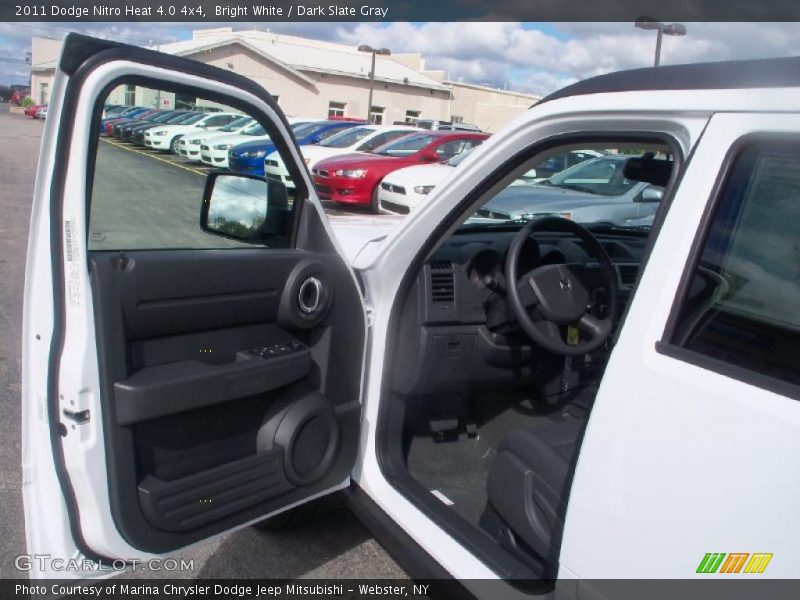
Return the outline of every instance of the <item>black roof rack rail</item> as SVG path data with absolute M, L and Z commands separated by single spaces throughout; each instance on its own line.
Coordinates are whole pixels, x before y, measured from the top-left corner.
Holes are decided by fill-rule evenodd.
M 690 90 L 800 87 L 800 57 L 712 62 L 642 68 L 611 73 L 590 78 L 567 86 L 548 95 L 537 104 L 572 96 L 628 91 Z

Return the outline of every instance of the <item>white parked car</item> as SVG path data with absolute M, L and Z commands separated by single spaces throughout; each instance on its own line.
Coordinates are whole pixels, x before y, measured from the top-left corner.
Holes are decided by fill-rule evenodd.
M 428 201 L 387 235 L 381 232 L 344 256 L 274 97 L 250 79 L 189 60 L 70 34 L 62 47 L 74 76 L 56 69 L 52 104 L 72 109 L 46 121 L 33 205 L 25 286 L 22 398 L 23 494 L 27 543 L 31 578 L 100 578 L 96 564 L 154 560 L 250 524 L 300 521 L 305 501 L 339 493 L 382 542 L 415 568 L 415 579 L 452 577 L 445 597 L 615 599 L 631 578 L 640 586 L 681 585 L 670 597 L 709 597 L 709 583 L 800 578 L 800 476 L 800 288 L 797 223 L 800 217 L 800 58 L 648 68 L 596 77 L 553 93 L 485 142 Z M 164 245 L 138 248 L 94 216 L 124 210 L 146 236 L 178 202 L 142 206 L 143 194 L 105 185 L 142 162 L 114 163 L 109 179 L 86 189 L 94 168 L 91 128 L 109 82 L 141 79 L 234 104 L 274 128 L 276 145 L 297 180 L 292 204 L 280 182 L 214 171 L 196 191 L 200 215 L 158 232 Z M 467 220 L 555 148 L 585 147 L 670 155 L 674 164 L 652 227 L 633 228 L 552 217 L 469 224 Z M 625 166 L 625 179 L 652 184 L 662 168 L 642 160 Z M 176 181 L 171 166 L 152 160 L 150 187 Z M 291 531 L 270 538 L 270 544 L 290 543 Z
M 178 154 L 178 143 L 183 136 L 217 130 L 242 117 L 242 113 L 212 112 L 198 114 L 196 118 L 192 118 L 179 124 L 159 126 L 147 130 L 144 135 L 145 146 L 154 149 Z
M 380 206 L 382 211 L 399 214 L 408 214 L 427 198 L 428 194 L 479 146 L 476 146 L 451 158 L 443 163 L 435 163 L 411 166 L 403 168 L 388 174 L 381 180 L 378 196 Z
M 383 126 L 373 125 L 365 125 L 344 130 L 337 133 L 317 144 L 300 145 L 306 166 L 310 169 L 319 161 L 334 156 L 356 152 L 369 153 L 378 147 L 399 137 L 420 131 L 417 127 L 394 125 Z M 265 176 L 282 181 L 289 187 L 295 187 L 291 177 L 278 152 L 274 152 L 265 157 Z
M 453 172 L 453 168 L 461 164 L 468 155 L 475 151 L 475 147 L 456 156 L 445 162 L 407 167 L 388 174 L 381 181 L 378 197 L 382 211 L 403 215 L 408 214 L 423 202 L 438 184 Z M 602 156 L 602 152 L 588 149 L 577 151 L 571 151 L 549 158 L 521 176 L 511 185 L 522 185 L 539 181 L 544 178 L 538 176 L 543 172 L 551 172 L 546 168 L 554 164 L 575 165 L 590 158 Z
M 256 122 L 237 133 L 229 133 L 212 139 L 200 143 L 200 161 L 206 165 L 218 168 L 228 168 L 228 151 L 235 146 L 242 143 L 270 139 L 263 126 Z M 294 128 L 315 120 L 301 117 L 293 118 L 291 117 L 287 119 L 290 124 Z
M 200 162 L 200 157 L 201 145 L 223 135 L 240 133 L 253 124 L 255 120 L 248 116 L 244 116 L 235 120 L 223 127 L 209 131 L 202 131 L 195 134 L 182 136 L 179 140 L 177 146 L 179 154 L 193 161 Z

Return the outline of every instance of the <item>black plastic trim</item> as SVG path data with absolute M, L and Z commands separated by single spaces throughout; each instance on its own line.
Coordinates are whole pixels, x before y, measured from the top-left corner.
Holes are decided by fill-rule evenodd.
M 800 87 L 800 57 L 780 58 L 712 62 L 631 69 L 593 77 L 565 87 L 545 97 L 538 104 L 562 98 L 592 94 L 637 91 L 697 90 L 787 87 Z
M 391 439 L 393 415 L 391 409 L 394 400 L 390 400 L 393 377 L 385 375 L 383 379 L 376 437 L 378 463 L 388 482 L 404 496 L 436 521 L 444 530 L 496 572 L 529 593 L 543 593 L 552 587 L 551 582 L 542 582 L 541 587 L 531 585 L 531 579 L 522 572 L 509 572 L 510 564 L 517 561 L 510 555 L 505 556 L 512 561 L 502 564 L 499 557 L 502 551 L 495 543 L 480 535 L 471 524 L 450 510 L 434 497 L 408 473 L 401 453 L 392 447 Z M 595 133 L 590 132 L 561 134 L 550 137 L 531 145 L 510 158 L 500 167 L 481 181 L 434 230 L 419 250 L 402 279 L 391 310 L 387 336 L 385 364 L 395 364 L 396 340 L 405 299 L 426 259 L 448 229 L 462 217 L 464 210 L 509 174 L 536 155 L 556 147 L 575 143 L 640 142 L 654 141 L 668 145 L 674 153 L 676 165 L 669 184 L 673 184 L 683 164 L 683 154 L 676 140 L 667 134 L 644 131 L 609 132 Z M 670 197 L 672 190 L 668 188 L 665 196 Z
M 138 371 L 127 379 L 114 383 L 114 391 L 117 421 L 119 425 L 130 425 L 143 421 L 274 390 L 299 380 L 307 375 L 311 367 L 310 351 L 305 349 L 290 354 L 267 358 L 245 357 L 230 364 L 214 365 L 195 360 L 175 362 L 145 368 Z

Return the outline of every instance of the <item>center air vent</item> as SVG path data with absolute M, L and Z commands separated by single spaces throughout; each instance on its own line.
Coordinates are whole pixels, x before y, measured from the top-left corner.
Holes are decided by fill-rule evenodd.
M 452 272 L 431 272 L 431 298 L 434 303 L 450 303 L 454 301 L 454 276 Z
M 437 261 L 432 261 L 428 264 L 432 270 L 452 270 L 452 262 L 448 260 L 435 260 Z

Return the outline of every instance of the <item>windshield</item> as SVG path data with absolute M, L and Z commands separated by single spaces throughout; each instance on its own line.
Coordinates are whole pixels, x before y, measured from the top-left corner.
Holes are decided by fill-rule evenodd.
M 234 132 L 238 129 L 244 126 L 253 121 L 252 117 L 243 117 L 233 121 L 226 126 L 219 129 L 218 132 Z
M 166 123 L 171 124 L 175 124 L 180 123 L 191 117 L 193 113 L 179 113 L 166 120 Z
M 473 146 L 473 147 L 466 150 L 454 156 L 443 164 L 450 166 L 455 167 L 459 165 L 477 146 Z
M 172 112 L 160 112 L 159 114 L 151 116 L 150 119 L 151 122 L 161 123 L 167 121 L 172 114 Z
M 545 217 L 557 217 L 579 223 L 592 230 L 621 231 L 639 233 L 649 231 L 664 194 L 664 187 L 674 167 L 674 160 L 666 149 L 648 152 L 636 147 L 631 148 L 623 146 L 603 149 L 607 154 L 576 164 L 537 183 L 521 178 L 514 179 L 485 202 L 462 226 L 463 230 L 490 229 L 517 230 L 530 220 Z
M 251 125 L 245 129 L 240 132 L 241 135 L 254 136 L 263 136 L 267 135 L 266 131 L 262 125 L 256 122 Z M 296 133 L 299 129 L 308 124 L 305 122 L 299 122 L 289 126 Z
M 293 127 L 293 130 L 296 138 L 301 139 L 307 137 L 316 133 L 322 129 L 327 125 L 327 121 L 322 122 L 316 122 L 299 124 L 297 128 Z
M 336 134 L 318 144 L 320 146 L 334 148 L 346 148 L 355 144 L 376 130 L 366 127 L 354 127 L 356 128 L 347 129 Z
M 624 193 L 639 182 L 625 178 L 624 172 L 627 161 L 625 157 L 614 156 L 612 157 L 602 157 L 580 163 L 561 172 L 541 182 L 544 185 L 604 196 L 617 196 Z
M 189 125 L 197 122 L 208 116 L 202 113 L 193 114 L 193 115 L 185 120 L 181 121 L 180 124 Z
M 417 152 L 421 149 L 427 146 L 435 139 L 435 135 L 425 134 L 416 134 L 403 137 L 399 140 L 391 142 L 375 150 L 375 154 L 396 157 L 400 157 L 409 156 Z

